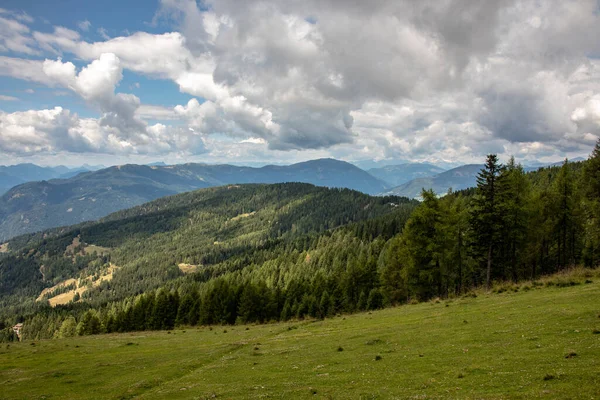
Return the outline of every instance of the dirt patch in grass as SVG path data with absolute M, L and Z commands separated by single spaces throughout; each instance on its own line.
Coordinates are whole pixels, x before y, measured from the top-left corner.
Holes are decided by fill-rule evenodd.
M 256 213 L 254 210 L 253 212 L 240 214 L 230 219 L 230 221 L 235 221 L 240 220 L 240 219 L 249 217 L 255 214 Z
M 57 284 L 49 288 L 44 289 L 37 298 L 36 301 L 41 301 L 43 297 L 47 294 L 51 293 L 63 287 L 69 286 L 73 284 L 77 284 L 77 280 L 72 278 L 73 279 L 68 279 Z
M 71 244 L 67 246 L 64 253 L 65 255 L 69 255 L 70 254 L 75 255 L 75 249 L 81 245 L 80 238 L 78 235 L 77 237 L 73 238 L 73 240 Z
M 95 253 L 99 255 L 109 254 L 112 250 L 110 248 L 94 245 L 88 245 L 84 247 L 83 252 L 87 255 L 89 255 Z
M 178 266 L 181 272 L 185 274 L 188 274 L 193 273 L 197 271 L 199 266 L 197 265 L 190 264 L 184 263 L 179 263 Z
M 64 292 L 47 299 L 51 307 L 67 304 L 75 299 L 76 293 L 80 296 L 91 287 L 97 287 L 103 282 L 112 280 L 115 272 L 119 267 L 111 263 L 107 269 L 95 280 L 93 276 L 89 276 L 83 279 L 77 280 L 72 278 L 61 282 L 51 288 L 47 288 L 42 291 L 36 300 L 37 301 L 43 301 L 44 296 L 57 290 L 62 287 L 66 287 L 71 285 L 75 285 L 75 289 Z
M 8 249 L 9 243 L 3 243 L 1 244 L 0 245 L 0 253 L 4 253 L 8 252 Z

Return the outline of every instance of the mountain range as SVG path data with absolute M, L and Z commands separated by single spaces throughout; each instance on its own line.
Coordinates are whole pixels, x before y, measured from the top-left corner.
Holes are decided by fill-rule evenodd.
M 382 193 L 384 195 L 395 195 L 413 198 L 417 198 L 420 196 L 422 189 L 432 189 L 436 194 L 441 195 L 446 194 L 451 187 L 454 190 L 462 190 L 476 185 L 476 178 L 483 166 L 479 164 L 468 164 L 432 176 L 414 179 L 393 188 Z
M 212 165 L 197 163 L 170 165 L 160 162 L 144 165 L 131 164 L 94 170 L 101 167 L 85 165 L 79 168 L 57 167 L 40 167 L 33 164 L 23 164 L 7 167 L 0 167 L 0 193 L 7 191 L 0 198 L 0 243 L 14 236 L 101 218 L 116 211 L 135 206 L 162 197 L 203 188 L 233 184 L 299 182 L 320 186 L 349 188 L 373 195 L 393 195 L 419 199 L 422 189 L 432 189 L 437 195 L 444 195 L 449 189 L 462 190 L 476 185 L 476 177 L 482 167 L 478 164 L 463 165 L 446 171 L 435 165 L 424 163 L 407 163 L 363 170 L 352 164 L 334 159 L 320 159 L 285 166 L 277 165 L 254 167 L 231 165 Z M 525 171 L 537 170 L 541 165 L 526 165 Z
M 29 163 L 8 166 L 0 166 L 0 196 L 11 188 L 20 184 L 33 181 L 39 181 L 60 178 L 70 178 L 80 173 L 95 169 L 91 166 L 84 166 L 75 168 L 71 168 L 63 166 L 49 167 L 44 167 Z
M 0 198 L 0 242 L 15 236 L 59 226 L 76 224 L 85 221 L 98 219 L 116 211 L 135 206 L 162 197 L 203 188 L 233 184 L 299 182 L 328 187 L 343 187 L 369 194 L 382 193 L 389 185 L 351 164 L 333 159 L 321 159 L 284 166 L 268 166 L 257 168 L 225 165 L 188 164 L 165 166 L 122 165 L 91 172 L 84 172 L 67 179 L 55 179 L 27 183 L 14 187 Z
M 444 172 L 444 169 L 434 165 L 426 163 L 407 163 L 403 164 L 386 166 L 379 168 L 372 168 L 368 170 L 370 174 L 384 181 L 393 187 L 397 186 L 415 179 L 432 176 Z

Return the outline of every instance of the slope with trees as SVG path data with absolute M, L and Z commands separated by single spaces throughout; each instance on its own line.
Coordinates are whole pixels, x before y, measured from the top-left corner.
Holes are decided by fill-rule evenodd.
M 0 242 L 19 235 L 101 218 L 111 213 L 139 205 L 158 198 L 198 189 L 229 184 L 301 182 L 327 187 L 349 188 L 371 194 L 379 193 L 386 188 L 386 184 L 362 170 L 346 162 L 330 159 L 321 159 L 285 166 L 267 166 L 260 168 L 242 167 L 230 165 L 187 164 L 170 166 L 123 165 L 80 174 L 70 179 L 57 179 L 39 182 L 32 182 L 14 187 L 0 198 Z
M 330 190 L 304 185 L 247 185 L 210 189 L 160 200 L 110 216 L 99 223 L 75 227 L 69 234 L 54 232 L 28 241 L 22 238 L 0 262 L 0 271 L 11 279 L 3 282 L 10 295 L 2 297 L 5 320 L 21 315 L 27 337 L 49 337 L 60 334 L 61 325 L 71 316 L 75 317 L 79 334 L 171 328 L 176 325 L 229 324 L 311 317 L 324 318 L 341 312 L 348 313 L 438 297 L 460 296 L 477 287 L 491 288 L 493 282 L 532 280 L 580 264 L 596 267 L 600 254 L 599 215 L 600 143 L 587 161 L 543 168 L 529 174 L 512 159 L 504 166 L 491 154 L 477 176 L 477 188 L 449 193 L 440 198 L 431 190 L 422 191 L 420 204 L 401 198 L 374 198 L 347 190 Z M 27 297 L 51 283 L 32 278 L 43 261 L 47 275 L 56 280 L 111 262 L 122 267 L 112 280 L 85 292 L 80 301 L 54 308 Z M 76 235 L 84 242 L 112 248 L 110 255 L 70 257 L 67 263 L 62 253 Z M 176 267 L 180 263 L 197 266 L 194 273 L 184 274 Z

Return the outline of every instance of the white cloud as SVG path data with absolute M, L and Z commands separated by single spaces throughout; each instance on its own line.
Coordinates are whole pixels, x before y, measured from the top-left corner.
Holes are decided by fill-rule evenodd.
M 167 107 L 156 105 L 141 104 L 139 108 L 136 111 L 136 115 L 142 119 L 147 120 L 159 120 L 163 121 L 172 120 L 177 120 L 181 118 L 175 111 L 173 107 Z
M 73 63 L 60 61 L 41 62 L 0 56 L 0 74 L 36 82 L 67 87 L 100 111 L 99 126 L 111 132 L 113 142 L 146 149 L 154 142 L 159 150 L 185 141 L 178 139 L 166 146 L 166 135 L 189 138 L 187 126 L 148 125 L 144 120 L 182 121 L 202 136 L 202 147 L 218 153 L 216 138 L 226 135 L 248 152 L 262 148 L 274 157 L 301 150 L 314 155 L 322 152 L 346 158 L 395 158 L 453 162 L 479 160 L 486 152 L 515 153 L 524 157 L 585 154 L 600 134 L 597 103 L 600 92 L 600 61 L 592 56 L 600 53 L 600 17 L 596 0 L 530 2 L 526 0 L 503 0 L 492 2 L 449 0 L 348 2 L 339 0 L 273 1 L 206 1 L 200 9 L 194 0 L 163 0 L 154 22 L 169 22 L 180 31 L 158 34 L 142 32 L 111 38 L 100 28 L 101 41 L 85 42 L 77 32 L 57 26 L 52 33 L 31 32 L 25 23 L 2 12 L 0 18 L 10 19 L 15 28 L 0 38 L 23 53 L 42 50 L 67 59 L 71 56 L 91 63 L 78 73 Z M 153 78 L 169 79 L 182 91 L 198 98 L 174 108 L 142 105 L 136 96 L 115 92 L 124 69 Z
M 265 144 L 267 143 L 264 139 L 251 137 L 252 138 L 245 139 L 240 141 L 239 143 L 244 143 L 261 144 Z
M 600 94 L 597 94 L 586 99 L 586 101 L 579 107 L 574 110 L 571 115 L 571 119 L 577 126 L 577 133 L 581 135 L 584 140 L 589 141 L 595 141 L 595 137 L 600 131 Z
M 92 25 L 90 21 L 86 19 L 87 20 L 79 21 L 76 25 L 80 28 L 79 29 L 85 32 L 89 31 L 89 30 L 91 26 Z
M 199 154 L 205 151 L 202 135 L 183 127 L 173 127 L 160 124 L 149 126 L 139 116 L 144 113 L 164 113 L 165 110 L 146 107 L 140 110 L 140 99 L 131 94 L 115 93 L 115 88 L 122 78 L 122 69 L 119 58 L 113 54 L 107 52 L 77 72 L 75 64 L 60 60 L 44 60 L 42 68 L 50 83 L 68 88 L 80 96 L 90 104 L 98 108 L 101 113 L 100 118 L 81 118 L 60 107 L 49 110 L 34 110 L 9 114 L 5 113 L 0 114 L 0 151 L 16 154 L 24 155 L 42 151 L 51 152 L 63 151 L 78 152 L 91 152 L 127 154 L 145 154 L 192 153 Z M 171 116 L 175 118 L 175 112 L 171 110 Z
M 0 52 L 6 52 L 10 51 L 30 55 L 35 55 L 40 53 L 35 47 L 35 41 L 30 36 L 30 28 L 23 23 L 11 18 L 2 17 L 0 12 Z
M 30 24 L 34 22 L 34 18 L 25 12 L 21 11 L 20 12 L 7 10 L 2 8 L 0 8 L 0 15 L 4 15 L 15 19 L 24 23 Z
M 205 152 L 204 141 L 201 135 L 190 131 L 183 127 L 173 127 L 160 124 L 145 127 L 134 136 L 125 137 L 120 129 L 104 123 L 102 119 L 82 118 L 60 107 L 54 109 L 38 110 L 10 113 L 0 112 L 0 153 L 23 157 L 45 153 L 93 153 L 123 155 L 192 154 L 201 154 Z
M 0 101 L 18 101 L 19 99 L 15 97 L 6 95 L 0 95 Z
M 6 76 L 33 82 L 42 83 L 48 85 L 52 85 L 52 80 L 43 72 L 43 62 L 39 60 L 33 60 L 9 57 L 4 56 L 0 56 L 0 76 Z
M 93 150 L 94 144 L 89 137 L 78 130 L 78 117 L 59 107 L 49 110 L 17 112 L 9 114 L 0 112 L 0 148 L 1 152 L 25 155 L 40 152 L 51 152 L 58 148 L 76 152 Z

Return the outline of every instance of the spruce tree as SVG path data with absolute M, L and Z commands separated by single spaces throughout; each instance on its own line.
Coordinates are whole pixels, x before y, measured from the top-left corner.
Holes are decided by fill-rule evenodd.
M 528 213 L 528 204 L 530 193 L 530 187 L 521 164 L 516 164 L 513 156 L 501 173 L 497 186 L 497 200 L 499 212 L 499 221 L 503 254 L 503 260 L 508 269 L 508 273 L 512 280 L 516 282 L 519 276 L 518 263 L 523 248 L 527 233 L 529 216 Z M 506 273 L 502 276 L 506 279 Z
M 502 168 L 495 154 L 488 154 L 484 167 L 477 176 L 477 187 L 475 196 L 473 197 L 471 213 L 471 223 L 474 233 L 474 245 L 481 252 L 485 254 L 486 264 L 486 271 L 485 275 L 486 287 L 489 291 L 491 278 L 493 258 L 496 242 L 497 244 L 499 234 L 501 217 L 497 200 L 498 181 Z
M 440 202 L 433 190 L 422 190 L 423 202 L 413 213 L 407 224 L 403 235 L 409 256 L 406 274 L 407 283 L 411 292 L 419 299 L 423 300 L 441 293 L 441 264 L 443 248 L 443 242 L 440 237 L 441 231 L 441 217 Z
M 584 198 L 585 215 L 587 222 L 585 232 L 585 238 L 584 261 L 587 266 L 595 266 L 599 264 L 600 260 L 600 140 L 598 140 L 592 153 L 586 163 L 583 172 L 583 178 L 582 183 L 584 186 L 583 194 Z

